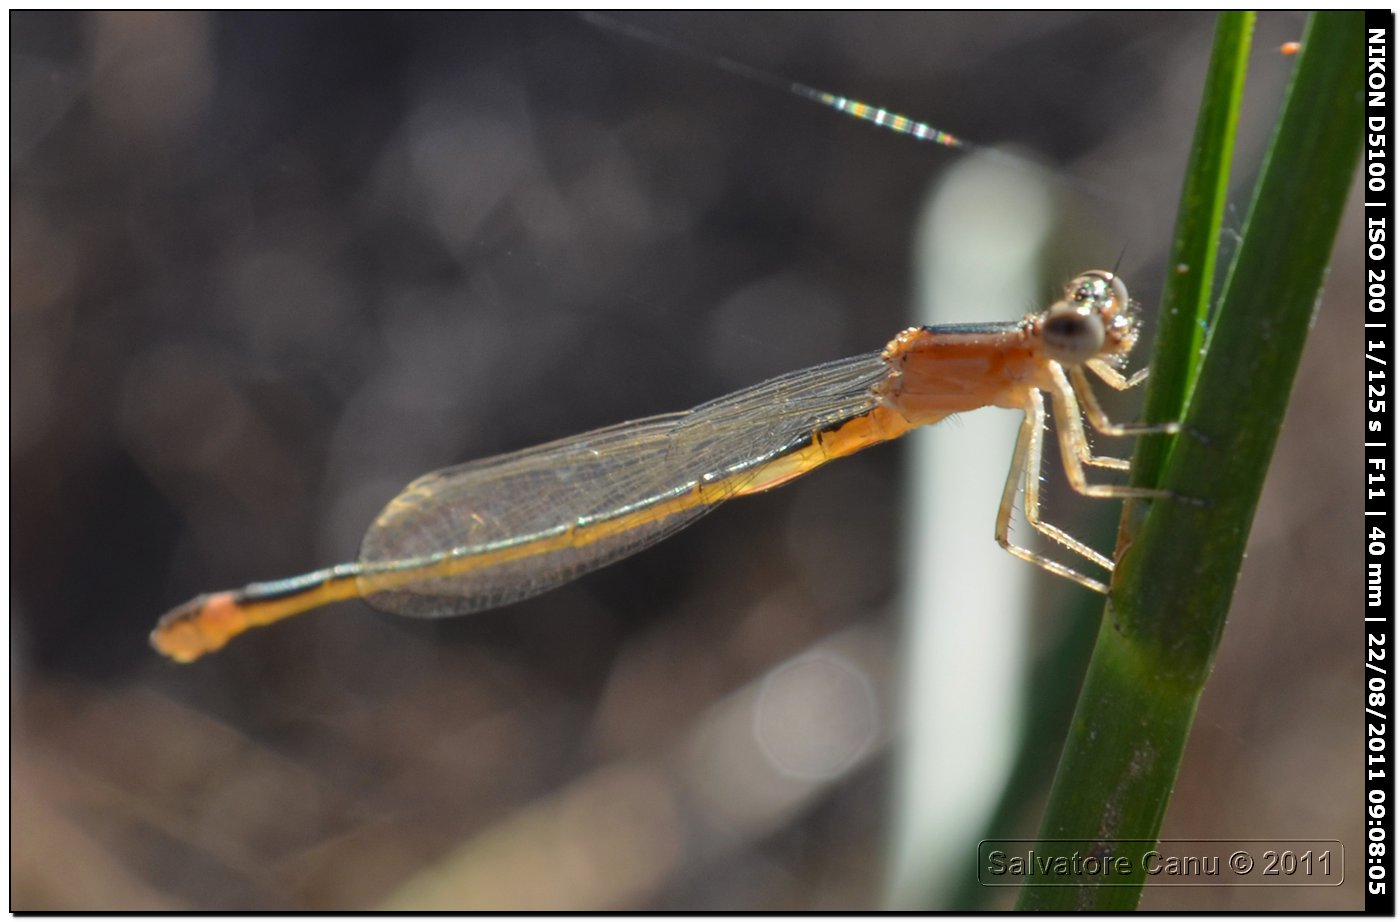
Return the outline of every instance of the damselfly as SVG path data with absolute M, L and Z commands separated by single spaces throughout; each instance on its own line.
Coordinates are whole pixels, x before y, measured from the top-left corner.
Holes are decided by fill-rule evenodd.
M 1024 415 L 995 523 L 995 539 L 1011 553 L 1100 593 L 1108 584 L 1009 540 L 1015 494 L 1023 492 L 1025 518 L 1035 529 L 1108 573 L 1114 561 L 1039 517 L 1039 483 L 1048 394 L 1064 470 L 1076 492 L 1098 498 L 1159 497 L 1159 490 L 1087 482 L 1086 466 L 1125 470 L 1128 462 L 1091 453 L 1083 422 L 1110 436 L 1175 432 L 1175 424 L 1121 425 L 1110 422 L 1089 385 L 1089 372 L 1120 391 L 1138 384 L 1146 372 L 1126 377 L 1120 370 L 1140 331 L 1126 287 L 1114 273 L 1094 269 L 1073 279 L 1057 302 L 1016 322 L 915 327 L 898 335 L 883 350 L 794 372 L 684 412 L 635 421 L 429 474 L 413 482 L 383 510 L 364 537 L 359 560 L 296 577 L 198 597 L 163 616 L 150 639 L 156 649 L 183 663 L 220 648 L 239 633 L 336 601 L 358 597 L 387 612 L 427 618 L 467 614 L 527 599 L 658 542 L 726 500 L 775 488 L 834 460 L 961 412 L 992 405 L 1019 411 Z M 948 133 L 892 113 L 793 83 L 784 89 L 884 127 L 948 146 L 967 146 Z
M 1023 418 L 996 521 L 995 539 L 1013 554 L 1096 591 L 1107 592 L 1106 584 L 1009 540 L 1014 495 L 1023 486 L 1025 517 L 1036 529 L 1109 572 L 1113 561 L 1040 518 L 1038 489 L 1048 393 L 1064 469 L 1074 490 L 1094 498 L 1161 497 L 1160 491 L 1086 481 L 1085 465 L 1126 470 L 1126 460 L 1092 455 L 1081 418 L 1109 436 L 1175 431 L 1175 425 L 1117 425 L 1108 420 L 1089 385 L 1087 370 L 1119 390 L 1139 383 L 1142 372 L 1127 378 L 1117 369 L 1139 335 L 1125 284 L 1108 271 L 1089 271 L 1071 281 L 1060 301 L 1017 322 L 920 327 L 901 332 L 884 350 L 794 372 L 681 413 L 630 422 L 526 450 L 431 473 L 411 483 L 377 518 L 364 539 L 360 560 L 297 577 L 199 597 L 165 615 L 151 636 L 157 650 L 183 662 L 218 649 L 247 628 L 271 623 L 334 601 L 358 597 L 385 611 L 417 617 L 455 616 L 501 606 L 544 592 L 667 537 L 725 500 L 778 487 L 831 461 L 956 414 L 990 405 L 1022 411 Z

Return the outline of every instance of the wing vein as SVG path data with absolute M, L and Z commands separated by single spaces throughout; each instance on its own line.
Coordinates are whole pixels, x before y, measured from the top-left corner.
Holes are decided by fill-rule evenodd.
M 870 353 L 787 374 L 680 413 L 668 414 L 608 427 L 521 451 L 459 465 L 420 477 L 389 503 L 366 534 L 360 557 L 366 574 L 408 570 L 435 561 L 453 560 L 454 571 L 388 590 L 370 591 L 366 598 L 376 607 L 399 614 L 434 617 L 477 611 L 535 595 L 659 541 L 739 491 L 763 465 L 811 442 L 815 434 L 871 411 L 879 403 L 871 388 L 888 372 L 879 353 Z

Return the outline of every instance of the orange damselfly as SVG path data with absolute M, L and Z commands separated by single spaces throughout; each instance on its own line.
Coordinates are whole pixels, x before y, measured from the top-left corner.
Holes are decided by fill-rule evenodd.
M 1088 371 L 1120 391 L 1141 382 L 1145 371 L 1127 378 L 1119 370 L 1140 331 L 1125 284 L 1111 272 L 1095 270 L 1077 276 L 1049 308 L 1013 322 L 916 327 L 899 334 L 882 350 L 794 372 L 683 412 L 644 419 L 427 474 L 408 485 L 380 514 L 364 537 L 359 560 L 296 577 L 197 597 L 163 616 L 150 638 L 158 651 L 183 663 L 220 648 L 239 633 L 339 600 L 361 598 L 383 611 L 417 617 L 442 617 L 482 611 L 538 595 L 663 539 L 726 500 L 775 488 L 832 461 L 957 413 L 994 405 L 1024 414 L 995 525 L 996 541 L 1015 555 L 1098 592 L 1107 592 L 1107 584 L 1009 540 L 1014 496 L 1022 489 L 1024 515 L 1033 528 L 1110 573 L 1113 561 L 1039 517 L 1039 488 L 1047 394 L 1064 468 L 1075 491 L 1099 498 L 1161 497 L 1162 491 L 1086 481 L 1085 466 L 1127 469 L 1126 460 L 1092 455 L 1082 421 L 1111 436 L 1174 432 L 1177 425 L 1117 425 L 1108 420 L 1089 384 Z

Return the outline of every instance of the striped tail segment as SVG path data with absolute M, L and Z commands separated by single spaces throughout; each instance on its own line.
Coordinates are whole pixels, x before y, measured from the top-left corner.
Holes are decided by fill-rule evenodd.
M 792 83 L 789 88 L 794 94 L 845 114 L 871 123 L 894 132 L 954 149 L 971 149 L 973 145 L 961 138 L 930 125 L 870 104 L 829 93 L 798 83 Z
M 1050 170 L 1032 160 L 962 138 L 931 125 L 888 110 L 783 78 L 736 60 L 700 51 L 672 38 L 631 23 L 596 12 L 585 12 L 578 15 L 590 25 L 707 65 L 779 92 L 789 93 L 893 132 L 951 149 L 980 152 L 998 162 L 1013 168 L 1028 171 L 1096 199 L 1108 200 L 1104 190 L 1094 183 Z

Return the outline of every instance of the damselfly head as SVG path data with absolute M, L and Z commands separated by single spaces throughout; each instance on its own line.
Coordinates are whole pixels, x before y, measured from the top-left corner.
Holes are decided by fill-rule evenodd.
M 1045 345 L 1050 357 L 1063 364 L 1077 365 L 1094 358 L 1114 358 L 1130 352 L 1137 339 L 1138 324 L 1126 286 L 1114 273 L 1093 269 L 1076 277 L 1066 287 L 1064 297 L 1032 320 L 1033 328 Z

